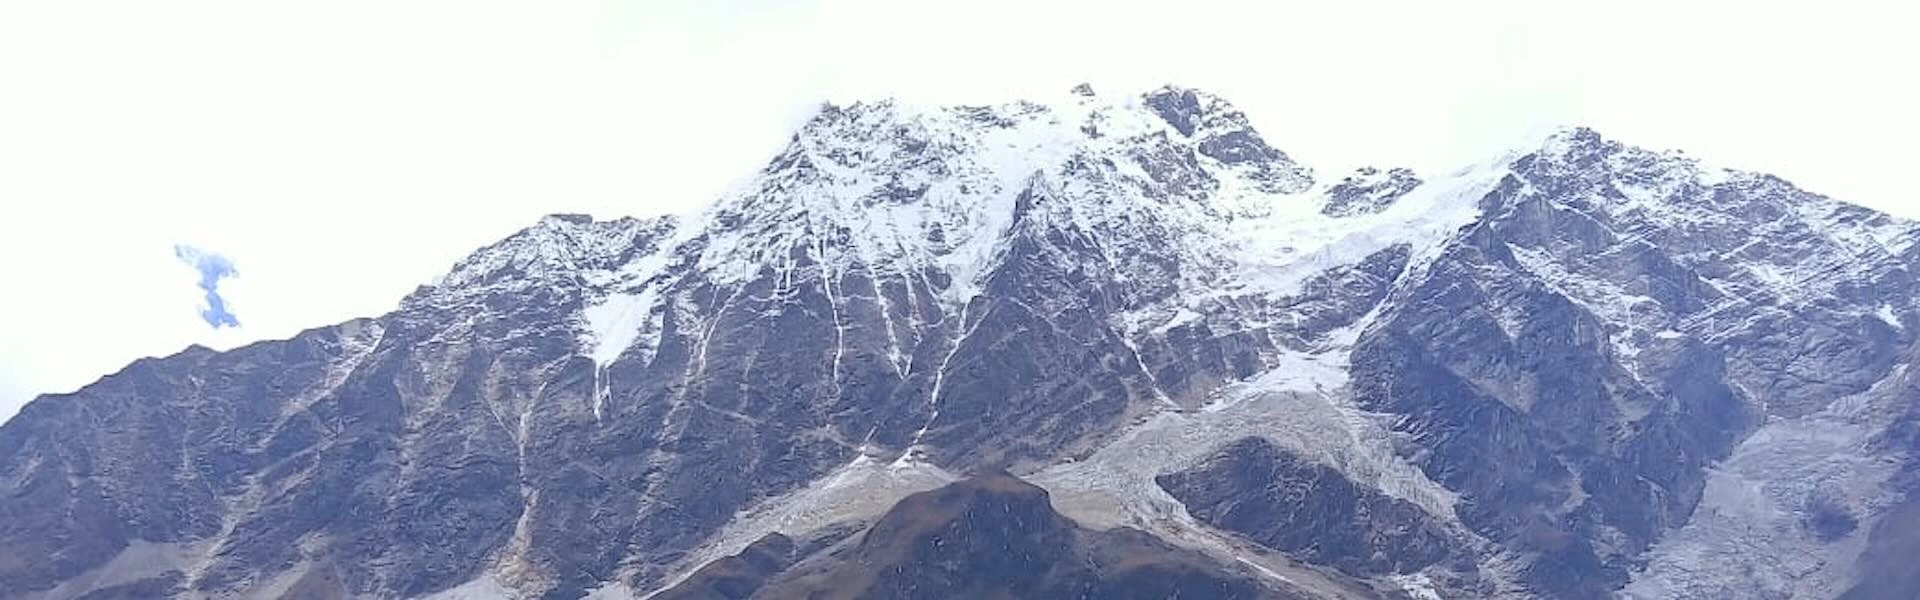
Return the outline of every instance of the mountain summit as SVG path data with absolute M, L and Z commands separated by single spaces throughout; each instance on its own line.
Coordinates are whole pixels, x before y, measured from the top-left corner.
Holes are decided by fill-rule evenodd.
M 1578 127 L 1451 174 L 1388 168 L 1319 177 L 1277 147 L 1225 99 L 1172 86 L 1121 97 L 1080 89 L 1053 102 L 926 108 L 890 101 L 824 107 L 758 175 L 693 216 L 608 220 L 556 214 L 471 255 L 389 313 L 219 353 L 198 348 L 136 363 L 73 394 L 41 396 L 0 430 L 0 598 L 501 598 L 778 597 L 963 598 L 1005 570 L 980 543 L 1048 557 L 1010 597 L 1113 597 L 1115 582 L 1160 572 L 1179 594 L 1243 598 L 1905 597 L 1898 550 L 1913 544 L 1920 396 L 1913 377 L 1920 226 L 1802 190 L 1776 178 L 1625 145 Z

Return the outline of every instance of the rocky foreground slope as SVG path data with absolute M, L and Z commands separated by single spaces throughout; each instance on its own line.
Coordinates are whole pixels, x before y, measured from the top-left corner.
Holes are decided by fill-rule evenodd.
M 886 102 L 824 107 L 757 176 L 695 216 L 608 220 L 556 215 L 472 255 L 389 313 L 219 353 L 200 348 L 138 362 L 75 393 L 40 397 L 0 429 L 0 598 L 369 598 L 906 597 L 1054 597 L 1052 589 L 1128 598 L 1141 574 L 1205 597 L 1402 598 L 1911 598 L 1916 588 L 1901 559 L 1914 546 L 1920 417 L 1914 365 L 1919 226 L 1753 174 L 1714 167 L 1682 154 L 1641 150 L 1577 128 L 1451 174 L 1375 168 L 1330 178 L 1292 160 L 1222 98 L 1172 86 L 1132 96 L 1077 91 L 1053 102 L 926 108 Z M 1042 565 L 1028 587 L 984 590 L 982 576 Z M 930 551 L 919 527 L 963 527 L 967 542 Z M 993 479 L 944 488 L 963 474 L 1005 470 L 1039 487 Z M 982 544 L 1031 554 L 1033 561 L 997 564 Z
M 1250 569 L 1170 545 L 1130 527 L 1096 531 L 1083 528 L 1054 510 L 1045 491 L 1004 473 L 987 473 L 906 497 L 866 529 L 835 544 L 833 534 L 801 546 L 781 534 L 770 534 L 735 555 L 708 564 L 670 589 L 652 597 L 658 600 L 708 600 L 724 598 L 789 599 L 999 598 L 1014 599 L 1147 599 L 1185 598 L 1203 600 L 1312 598 L 1277 581 L 1265 581 Z

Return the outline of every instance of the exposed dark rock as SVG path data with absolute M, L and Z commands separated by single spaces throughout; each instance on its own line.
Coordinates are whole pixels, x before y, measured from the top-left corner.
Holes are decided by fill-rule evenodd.
M 1854 531 L 1859 525 L 1858 519 L 1850 509 L 1831 496 L 1823 495 L 1815 495 L 1803 509 L 1805 526 L 1818 538 L 1827 541 L 1837 540 Z
M 652 597 L 659 600 L 742 600 L 754 594 L 772 577 L 789 567 L 796 558 L 796 546 L 792 538 L 776 533 L 764 537 L 750 544 L 738 554 L 720 559 L 698 569 L 684 581 Z
M 1421 181 L 1410 169 L 1396 168 L 1383 172 L 1371 167 L 1364 167 L 1329 188 L 1326 193 L 1326 201 L 1321 209 L 1322 213 L 1333 216 L 1347 216 L 1376 213 L 1386 209 L 1402 196 L 1419 186 Z
M 1309 171 L 1294 162 L 1284 153 L 1270 145 L 1251 125 L 1245 114 L 1219 98 L 1192 90 L 1168 86 L 1145 94 L 1143 103 L 1182 135 L 1198 140 L 1196 152 L 1230 166 L 1248 169 L 1251 178 L 1261 190 L 1276 193 L 1297 193 L 1311 187 L 1312 177 Z M 1157 160 L 1143 160 L 1150 173 L 1156 173 L 1155 165 L 1176 164 L 1162 157 Z M 1168 172 L 1166 166 L 1159 166 L 1158 173 Z M 1155 174 L 1156 179 L 1166 180 L 1166 175 Z
M 1203 122 L 1204 108 L 1198 94 L 1193 90 L 1167 86 L 1149 93 L 1145 97 L 1146 105 L 1180 133 L 1189 136 L 1193 135 Z
M 1224 530 L 1238 532 L 1261 545 L 1287 553 L 1307 563 L 1327 565 L 1361 576 L 1414 572 L 1449 558 L 1471 559 L 1471 545 L 1439 524 L 1416 505 L 1355 484 L 1335 469 L 1309 462 L 1260 438 L 1246 438 L 1234 443 L 1190 470 L 1158 476 L 1157 483 L 1185 505 L 1197 519 Z
M 1261 140 L 1250 130 L 1238 130 L 1220 134 L 1203 141 L 1198 148 L 1199 152 L 1227 164 L 1260 163 L 1283 159 L 1284 156 Z
M 1132 158 L 1149 176 L 1157 185 L 1155 191 L 1164 196 L 1200 198 L 1217 188 L 1218 183 L 1213 176 L 1201 166 L 1193 150 L 1167 139 L 1163 133 L 1156 133 L 1132 153 Z

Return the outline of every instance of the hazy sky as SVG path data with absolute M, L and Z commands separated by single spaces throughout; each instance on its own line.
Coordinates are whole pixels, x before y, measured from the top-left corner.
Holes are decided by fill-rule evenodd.
M 1468 162 L 1557 124 L 1586 124 L 1632 144 L 1680 148 L 1730 166 L 1775 172 L 1815 191 L 1920 218 L 1911 185 L 1920 100 L 1911 59 L 1920 53 L 1904 3 L 1879 1 L 1339 2 L 1156 2 L 989 0 L 935 4 L 885 0 L 751 1 L 171 1 L 8 0 L 0 3 L 0 253 L 0 419 L 39 392 L 70 391 L 141 356 L 170 354 L 193 342 L 222 348 L 382 311 L 466 253 L 552 212 L 585 212 L 604 217 L 690 210 L 760 165 L 819 101 L 895 96 L 930 102 L 995 102 L 1091 82 L 1104 93 L 1134 93 L 1168 81 L 1211 90 L 1243 107 L 1272 143 L 1330 176 L 1363 163 L 1437 170 Z M 229 310 L 237 327 L 210 328 L 212 308 Z M 214 285 L 224 306 L 206 306 Z

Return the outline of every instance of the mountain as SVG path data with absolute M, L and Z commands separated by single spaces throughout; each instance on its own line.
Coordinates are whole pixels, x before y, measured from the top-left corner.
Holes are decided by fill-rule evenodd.
M 1325 178 L 1274 146 L 1227 100 L 1177 86 L 1111 97 L 1084 87 L 1053 101 L 928 108 L 890 101 L 823 107 L 758 175 L 693 216 L 607 220 L 555 215 L 471 255 L 390 312 L 220 353 L 201 348 L 138 362 L 75 393 L 39 397 L 0 431 L 0 598 L 503 598 L 1039 596 L 1148 580 L 1209 597 L 1396 598 L 1898 598 L 1917 591 L 1901 562 L 1920 503 L 1920 390 L 1914 374 L 1919 225 L 1801 190 L 1780 179 L 1626 145 L 1578 127 L 1450 174 L 1376 168 Z M 1031 565 L 997 562 L 989 546 L 1035 557 Z M 980 587 L 1039 564 L 1004 589 Z

